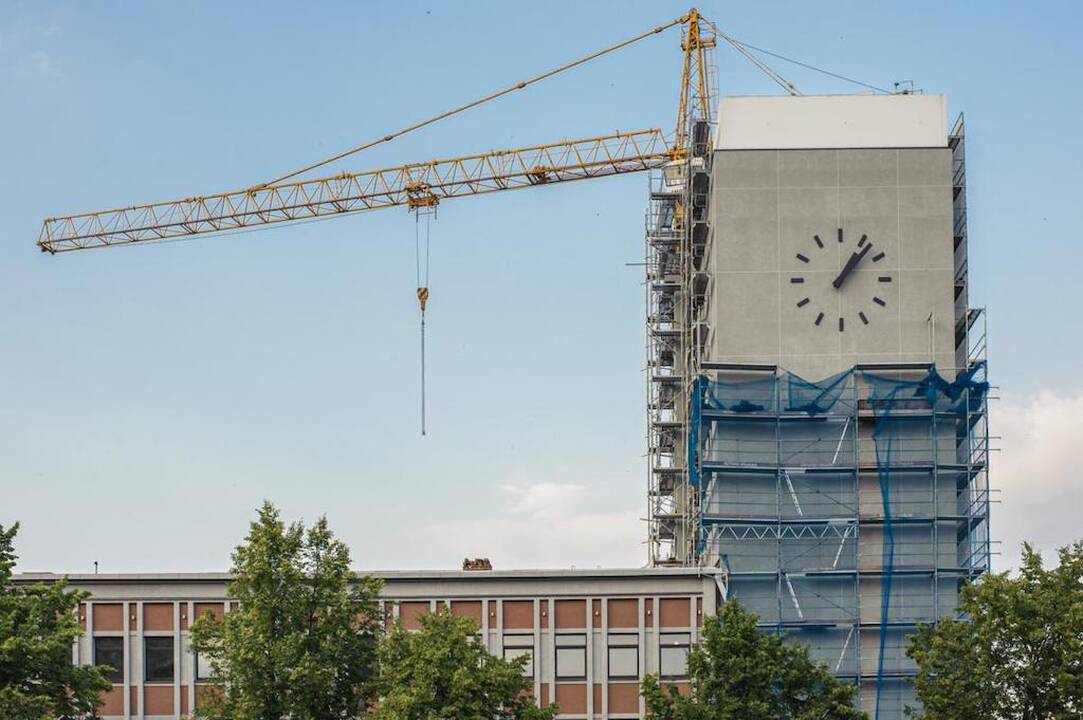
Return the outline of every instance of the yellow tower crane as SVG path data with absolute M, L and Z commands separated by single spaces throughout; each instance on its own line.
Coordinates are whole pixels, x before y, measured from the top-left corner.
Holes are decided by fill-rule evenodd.
M 711 96 L 707 55 L 719 36 L 734 43 L 694 8 L 685 15 L 643 33 L 463 105 L 266 182 L 245 189 L 134 206 L 48 218 L 43 223 L 37 243 L 43 252 L 56 253 L 176 239 L 399 206 L 417 213 L 431 212 L 446 199 L 664 168 L 679 172 L 690 156 L 693 124 L 711 120 Z M 675 130 L 668 140 L 660 129 L 645 129 L 450 158 L 311 179 L 300 178 L 318 168 L 507 95 L 673 28 L 681 27 L 682 65 Z M 424 384 L 424 313 L 430 294 L 419 265 L 417 294 L 422 317 L 422 388 Z M 424 434 L 424 393 L 422 389 L 422 430 Z
M 687 156 L 691 119 L 711 119 L 705 52 L 715 44 L 714 35 L 694 8 L 686 15 L 629 39 L 489 95 L 272 180 L 246 189 L 45 219 L 37 243 L 43 252 L 53 253 L 179 238 L 394 206 L 405 206 L 411 210 L 435 206 L 444 199 L 653 169 Z M 681 25 L 683 62 L 676 127 L 669 143 L 659 129 L 619 132 L 588 138 L 490 152 L 305 180 L 294 180 L 298 176 L 511 93 L 662 32 Z

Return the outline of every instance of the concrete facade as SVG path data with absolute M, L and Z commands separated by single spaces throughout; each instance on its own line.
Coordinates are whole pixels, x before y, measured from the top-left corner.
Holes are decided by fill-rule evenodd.
M 381 572 L 371 573 L 384 581 L 381 606 L 390 619 L 397 619 L 408 629 L 417 628 L 419 616 L 446 605 L 455 614 L 476 619 L 489 652 L 499 656 L 531 655 L 527 672 L 534 681 L 534 694 L 541 705 L 559 704 L 562 718 L 640 718 L 643 713 L 638 680 L 646 674 L 672 669 L 668 679 L 686 689 L 683 661 L 690 646 L 696 642 L 705 615 L 714 613 L 725 595 L 725 575 L 719 571 L 685 569 Z M 188 624 L 205 613 L 226 613 L 236 606 L 227 595 L 228 574 L 70 575 L 70 586 L 92 593 L 80 609 L 80 622 L 86 633 L 73 649 L 73 662 L 94 665 L 95 652 L 107 647 L 122 652 L 120 673 L 102 711 L 104 717 L 132 720 L 177 720 L 198 709 L 201 692 L 207 687 L 198 659 L 190 650 Z M 54 582 L 61 576 L 53 574 L 16 575 L 15 583 Z M 156 662 L 165 648 L 167 664 Z
M 955 371 L 953 219 L 951 150 L 944 148 L 913 148 L 781 150 L 727 150 L 715 152 L 712 179 L 713 244 L 709 272 L 713 282 L 711 362 L 775 365 L 815 381 L 862 363 L 934 363 L 949 377 Z M 839 290 L 831 285 L 864 236 L 873 248 Z

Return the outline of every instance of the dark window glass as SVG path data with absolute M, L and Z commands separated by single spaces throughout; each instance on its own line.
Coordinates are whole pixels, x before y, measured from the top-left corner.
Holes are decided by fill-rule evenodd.
M 172 682 L 174 677 L 174 653 L 172 637 L 145 637 L 144 646 L 145 682 Z
M 124 637 L 94 637 L 94 666 L 110 666 L 113 670 L 106 676 L 112 683 L 123 683 L 124 673 Z

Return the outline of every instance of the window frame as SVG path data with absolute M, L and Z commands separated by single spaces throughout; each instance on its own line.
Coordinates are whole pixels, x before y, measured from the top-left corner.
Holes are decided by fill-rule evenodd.
M 114 668 L 114 673 L 106 678 L 115 685 L 124 684 L 124 663 L 126 655 L 125 638 L 120 635 L 94 635 L 92 644 L 93 662 L 93 666 L 105 665 L 107 664 Z M 121 661 L 119 665 L 115 665 L 99 660 L 99 654 L 98 643 L 103 640 L 112 641 L 119 641 L 120 657 Z
M 588 669 L 587 664 L 587 635 L 582 633 L 555 634 L 554 641 L 554 680 L 586 680 Z M 581 659 L 579 663 L 582 668 L 582 672 L 578 674 L 562 674 L 560 658 L 564 654 L 572 653 L 577 651 Z
M 609 633 L 607 637 L 607 658 L 606 675 L 609 680 L 638 680 L 640 676 L 640 639 L 638 633 Z M 627 651 L 634 651 L 634 672 L 630 674 L 614 674 L 613 651 Z
M 176 675 L 176 643 L 173 635 L 145 635 L 143 639 L 143 679 L 145 684 L 172 684 Z M 151 643 L 164 643 L 167 640 L 169 645 L 169 674 L 168 678 L 162 677 L 151 678 L 150 674 L 151 668 L 149 647 Z
M 687 632 L 663 632 L 659 634 L 659 656 L 658 661 L 659 677 L 667 679 L 686 679 L 688 675 L 687 661 L 691 646 L 691 633 Z M 665 672 L 663 660 L 664 651 L 668 649 L 679 649 L 684 651 L 684 669 L 680 674 L 669 673 Z M 673 641 L 667 642 L 665 638 L 680 638 L 680 641 Z
M 504 633 L 502 639 L 502 656 L 505 662 L 526 655 L 529 660 L 523 670 L 524 677 L 535 677 L 536 641 L 534 633 Z M 508 644 L 510 639 L 512 643 Z
M 208 661 L 206 668 L 207 674 L 205 675 L 201 674 L 201 666 L 200 657 L 206 658 L 207 654 L 201 654 L 193 651 L 193 673 L 192 671 L 193 680 L 196 684 L 205 683 L 210 683 L 213 679 L 213 669 Z

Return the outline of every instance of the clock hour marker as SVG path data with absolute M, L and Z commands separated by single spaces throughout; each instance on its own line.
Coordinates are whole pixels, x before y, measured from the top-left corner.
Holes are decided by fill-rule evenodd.
M 858 315 L 861 320 L 865 325 L 869 324 L 869 322 L 867 318 L 863 312 L 859 312 Z
M 844 319 L 841 317 L 839 317 L 838 322 L 838 328 L 839 332 L 843 332 L 844 330 Z
M 881 306 L 886 306 L 886 302 L 882 299 L 878 297 L 874 296 L 873 301 L 877 304 Z
M 838 228 L 837 236 L 838 240 L 839 244 L 844 242 L 843 235 L 843 230 L 842 228 Z
M 820 312 L 814 322 L 814 325 L 819 326 L 824 318 L 824 313 Z
M 802 254 L 798 253 L 797 255 L 796 253 L 796 258 L 805 263 L 809 263 L 809 258 L 805 256 Z
M 888 283 L 892 282 L 892 278 L 889 276 L 882 276 L 878 277 L 878 282 L 884 283 Z
M 867 241 L 867 235 L 863 234 L 860 239 L 858 245 L 859 248 L 863 246 Z
M 881 252 L 874 256 L 873 255 L 872 261 L 874 262 L 878 262 L 885 257 L 885 253 Z
M 791 277 L 790 282 L 794 284 L 798 284 L 806 282 L 805 281 L 803 277 Z
M 797 307 L 802 307 L 809 303 L 810 299 L 807 297 L 797 302 Z
M 819 235 L 814 235 L 814 239 L 819 248 L 823 249 L 824 245 L 824 244 Z

